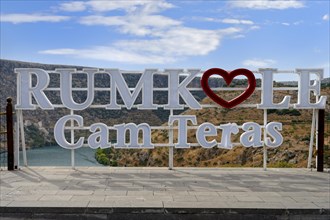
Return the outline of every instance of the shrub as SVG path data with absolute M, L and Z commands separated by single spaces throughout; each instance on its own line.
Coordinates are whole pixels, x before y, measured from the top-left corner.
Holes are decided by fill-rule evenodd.
M 283 161 L 280 161 L 274 164 L 269 166 L 270 167 L 285 168 L 292 168 L 293 166 L 293 164 Z

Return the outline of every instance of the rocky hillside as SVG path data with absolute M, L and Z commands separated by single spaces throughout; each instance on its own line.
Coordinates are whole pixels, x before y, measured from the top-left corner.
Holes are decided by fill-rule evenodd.
M 312 111 L 308 110 L 268 110 L 268 121 L 277 121 L 282 122 L 283 126 L 282 134 L 284 138 L 284 142 L 280 147 L 273 149 L 268 149 L 268 165 L 271 167 L 306 167 L 308 154 L 311 125 Z M 195 147 L 188 149 L 174 149 L 174 166 L 211 167 L 236 166 L 261 167 L 263 162 L 263 148 L 255 148 L 235 147 L 231 150 L 220 149 L 215 147 L 211 149 L 204 149 L 200 147 Z M 118 150 L 110 149 L 97 151 L 99 155 L 104 154 L 102 162 L 112 165 L 125 166 L 168 166 L 168 148 L 157 148 L 153 150 Z M 198 125 L 206 121 L 216 125 L 232 122 L 236 122 L 239 125 L 251 121 L 263 124 L 263 110 L 259 110 L 248 108 L 235 108 L 230 110 L 218 108 L 207 108 L 202 110 L 188 110 L 183 113 L 185 115 L 197 115 Z M 330 113 L 328 104 L 326 112 L 325 151 L 325 162 L 330 168 L 330 151 L 329 147 L 330 143 Z M 167 131 L 155 131 L 152 137 L 155 142 L 168 143 L 168 135 Z M 196 143 L 195 130 L 188 130 L 188 142 L 192 143 Z M 275 102 L 279 102 L 288 93 L 280 92 L 275 92 Z M 260 100 L 260 93 L 255 92 L 247 102 L 255 100 Z M 230 92 L 221 96 L 228 100 L 231 96 L 236 96 L 235 92 Z M 330 87 L 322 89 L 323 95 L 330 94 Z M 239 142 L 240 133 L 233 136 L 232 141 Z M 296 93 L 290 92 L 294 103 L 296 100 Z M 203 103 L 212 103 L 208 97 L 203 100 Z M 216 141 L 220 142 L 220 136 L 219 134 Z M 174 135 L 176 142 L 176 131 Z

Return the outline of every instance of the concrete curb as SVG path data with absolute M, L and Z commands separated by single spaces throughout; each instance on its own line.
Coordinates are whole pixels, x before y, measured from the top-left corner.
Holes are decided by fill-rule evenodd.
M 254 220 L 265 219 L 269 220 L 276 219 L 304 219 L 328 220 L 330 216 L 330 209 L 272 209 L 242 208 L 238 209 L 226 208 L 163 208 L 145 207 L 141 208 L 137 207 L 132 208 L 128 207 L 93 208 L 77 207 L 0 207 L 0 216 L 2 220 L 8 219 L 67 219 L 71 220 L 80 219 L 109 219 L 113 220 L 122 219 L 155 219 L 159 220 L 172 219 L 220 219 L 229 220 L 248 219 Z

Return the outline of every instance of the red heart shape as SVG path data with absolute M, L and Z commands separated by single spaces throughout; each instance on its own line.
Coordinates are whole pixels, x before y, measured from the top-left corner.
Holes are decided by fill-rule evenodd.
M 203 89 L 207 96 L 209 96 L 213 101 L 222 106 L 226 108 L 232 108 L 237 105 L 241 103 L 245 100 L 250 96 L 251 96 L 255 89 L 256 85 L 256 80 L 254 75 L 250 70 L 244 69 L 237 69 L 230 72 L 228 72 L 222 69 L 218 68 L 212 68 L 206 71 L 205 71 L 201 79 L 201 85 Z M 243 93 L 235 98 L 229 101 L 227 101 L 223 99 L 213 92 L 209 86 L 208 81 L 208 80 L 211 75 L 217 75 L 222 76 L 225 81 L 228 85 L 232 82 L 233 78 L 239 75 L 243 75 L 247 77 L 249 85 Z

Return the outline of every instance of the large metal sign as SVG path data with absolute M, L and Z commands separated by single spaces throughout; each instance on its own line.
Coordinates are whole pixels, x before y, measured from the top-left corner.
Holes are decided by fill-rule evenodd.
M 19 68 L 14 70 L 17 74 L 17 99 L 16 110 L 32 110 L 39 108 L 46 110 L 54 110 L 58 108 L 66 108 L 71 110 L 71 114 L 59 118 L 54 127 L 55 140 L 61 147 L 72 150 L 87 145 L 92 148 L 151 148 L 163 146 L 178 148 L 188 148 L 192 146 L 200 146 L 204 148 L 216 147 L 230 149 L 237 144 L 246 147 L 277 147 L 282 144 L 283 138 L 281 134 L 282 126 L 281 122 L 267 122 L 267 109 L 324 109 L 326 104 L 327 96 L 320 96 L 320 83 L 323 76 L 323 69 L 297 69 L 293 71 L 280 71 L 276 69 L 260 69 L 256 72 L 245 69 L 239 69 L 229 72 L 216 68 L 203 71 L 196 69 L 171 69 L 162 71 L 151 69 L 135 73 L 142 75 L 134 88 L 130 88 L 123 77 L 127 72 L 116 69 L 56 69 L 52 71 L 30 68 Z M 168 126 L 151 126 L 146 123 L 137 124 L 133 123 L 109 125 L 103 123 L 85 124 L 84 119 L 78 112 L 91 107 L 109 110 L 128 109 L 149 110 L 163 109 L 170 111 Z M 226 108 L 243 107 L 265 109 L 264 124 L 260 125 L 254 122 L 248 122 L 238 125 L 234 122 L 223 124 L 213 124 L 208 122 L 198 125 L 196 115 L 174 115 L 172 111 L 186 108 L 195 109 L 209 108 L 222 107 Z M 248 88 L 223 87 L 211 88 L 208 83 L 210 77 L 222 77 L 228 86 L 233 79 L 242 76 L 248 79 Z M 279 73 L 294 74 L 298 77 L 298 87 L 273 87 L 274 75 Z M 152 141 L 151 134 L 153 129 L 167 129 L 169 133 L 169 143 L 156 143 Z M 274 104 L 273 97 L 274 90 L 297 90 L 297 101 L 293 103 L 290 95 L 286 95 L 280 102 Z M 74 74 L 85 74 L 87 78 L 87 88 L 73 88 L 72 79 Z M 95 86 L 95 77 L 99 73 L 110 77 L 109 88 L 100 88 Z M 202 104 L 193 96 L 192 91 L 202 91 L 213 100 L 214 104 Z M 110 97 L 107 103 L 96 104 L 94 98 L 97 91 L 105 91 L 110 93 Z M 167 77 L 167 87 L 154 87 L 154 75 L 162 75 Z M 221 95 L 221 91 L 237 91 L 242 91 L 241 95 L 231 100 L 225 100 Z M 261 91 L 261 99 L 259 103 L 243 103 L 256 90 Z M 72 91 L 87 91 L 86 99 L 82 102 L 73 101 Z M 167 102 L 160 104 L 154 101 L 154 94 L 158 91 L 166 92 Z M 60 93 L 60 103 L 52 103 L 45 91 L 56 91 Z M 49 88 L 51 74 L 59 74 L 59 88 Z M 187 134 L 188 129 L 195 129 L 197 143 L 188 143 Z M 90 134 L 88 138 L 82 137 L 74 138 L 75 130 L 89 130 Z M 231 136 L 239 133 L 241 128 L 240 143 L 232 143 Z M 201 87 L 189 87 L 190 83 L 198 77 Z M 109 139 L 109 132 L 116 132 L 116 143 L 112 143 Z M 261 79 L 261 87 L 256 87 L 255 75 L 259 75 Z M 65 130 L 71 130 L 71 137 L 68 141 L 65 136 Z M 217 142 L 215 138 L 211 141 L 209 137 L 218 136 L 221 132 L 221 141 Z M 176 128 L 178 134 L 177 141 L 174 143 L 173 132 Z M 139 139 L 139 132 L 143 132 L 142 139 Z M 141 102 L 137 102 L 139 94 L 141 94 Z M 119 103 L 117 93 L 123 101 Z M 129 140 L 125 140 L 126 134 L 129 134 Z M 314 84 L 310 84 L 312 76 Z M 316 97 L 311 97 L 311 92 Z M 33 78 L 36 82 L 32 84 Z

